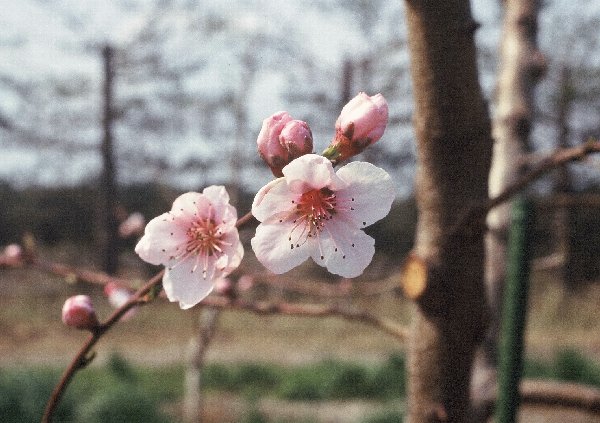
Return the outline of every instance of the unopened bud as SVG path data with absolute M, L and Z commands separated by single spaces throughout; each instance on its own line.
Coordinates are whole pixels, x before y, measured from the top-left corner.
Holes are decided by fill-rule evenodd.
M 119 308 L 123 306 L 134 294 L 128 289 L 113 282 L 108 282 L 104 288 L 104 292 L 108 299 L 110 305 L 115 308 Z M 136 308 L 132 308 L 123 315 L 122 319 L 126 320 L 132 317 L 136 312 Z
M 283 176 L 282 171 L 283 167 L 296 158 L 312 152 L 313 144 L 312 133 L 307 123 L 299 120 L 294 120 L 287 112 L 283 111 L 274 114 L 263 121 L 262 127 L 257 139 L 258 149 L 259 153 L 263 159 L 271 169 L 274 175 L 278 177 Z
M 253 287 L 255 283 L 254 277 L 250 276 L 251 275 L 244 274 L 238 279 L 237 284 L 238 289 L 243 292 L 248 291 L 253 288 Z
M 134 212 L 127 217 L 119 226 L 118 231 L 120 238 L 128 238 L 135 235 L 139 235 L 143 234 L 146 223 L 144 216 L 138 212 Z
M 80 329 L 92 330 L 97 327 L 99 323 L 90 297 L 86 295 L 77 295 L 67 299 L 64 304 L 62 310 L 62 320 L 65 325 L 74 327 Z
M 22 257 L 23 251 L 20 245 L 16 244 L 8 244 L 4 249 L 3 253 L 7 258 L 16 260 L 20 260 Z
M 380 94 L 369 96 L 363 92 L 361 92 L 346 104 L 343 108 L 336 122 L 336 134 L 330 145 L 322 154 L 335 163 L 339 162 L 362 152 L 365 148 L 379 140 L 383 134 L 387 125 L 388 117 L 388 104 L 384 97 Z
M 305 154 L 311 153 L 313 148 L 313 142 L 312 133 L 307 123 L 300 120 L 292 120 L 285 125 L 279 137 L 280 142 L 287 151 L 289 155 L 289 161 L 290 161 Z
M 215 293 L 225 296 L 230 296 L 234 294 L 234 288 L 232 282 L 227 278 L 220 278 L 215 281 L 214 288 Z

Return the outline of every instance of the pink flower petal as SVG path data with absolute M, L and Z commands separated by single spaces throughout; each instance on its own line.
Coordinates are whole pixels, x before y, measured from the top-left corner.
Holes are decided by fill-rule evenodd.
M 209 295 L 213 288 L 213 280 L 209 279 L 203 279 L 202 274 L 198 269 L 194 270 L 195 260 L 191 258 L 180 263 L 175 267 L 166 269 L 163 279 L 163 287 L 170 301 L 174 302 L 177 301 L 182 309 L 188 309 L 192 307 Z
M 135 248 L 135 252 L 145 261 L 155 265 L 166 264 L 170 258 L 179 254 L 181 250 L 181 245 L 186 243 L 187 237 L 185 229 L 171 213 L 164 213 L 150 221 L 146 227 L 145 234 L 140 240 Z
M 290 191 L 284 178 L 280 178 L 272 181 L 258 191 L 254 199 L 252 207 L 252 213 L 257 220 L 264 221 L 271 217 L 273 218 L 283 212 L 287 212 L 293 205 L 292 201 L 295 201 L 298 196 L 296 193 Z
M 361 230 L 354 228 L 345 222 L 337 220 L 333 220 L 328 223 L 327 227 L 320 239 L 323 257 L 322 261 L 318 252 L 313 250 L 312 258 L 315 262 L 327 268 L 330 272 L 343 277 L 352 278 L 361 275 L 365 269 L 370 263 L 374 254 L 375 250 L 374 246 L 375 242 L 373 238 L 366 234 Z
M 293 245 L 288 238 L 294 224 L 290 222 L 286 222 L 283 224 L 262 224 L 257 227 L 255 236 L 251 240 L 252 247 L 257 257 L 265 267 L 274 273 L 281 274 L 288 271 L 304 262 L 311 254 L 312 249 L 314 249 L 313 240 L 308 240 L 300 244 Z
M 181 195 L 174 201 L 171 211 L 172 214 L 177 217 L 184 216 L 188 218 L 195 216 L 198 212 L 198 207 L 197 203 L 203 200 L 201 194 L 193 192 L 189 192 Z
M 366 162 L 351 162 L 338 170 L 337 175 L 347 183 L 347 187 L 339 190 L 336 193 L 340 201 L 344 201 L 353 210 L 344 211 L 344 217 L 351 220 L 358 227 L 365 227 L 370 225 L 386 216 L 389 212 L 396 194 L 396 190 L 392 180 L 388 173 L 378 167 Z
M 322 156 L 314 154 L 307 154 L 296 159 L 284 167 L 282 171 L 284 175 L 290 191 L 297 193 L 301 193 L 309 189 L 319 189 L 326 186 L 335 187 L 343 184 L 335 174 L 333 167 L 330 161 Z

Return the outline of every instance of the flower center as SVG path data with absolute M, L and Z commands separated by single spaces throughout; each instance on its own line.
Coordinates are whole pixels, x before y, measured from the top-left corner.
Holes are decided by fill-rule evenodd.
M 295 205 L 293 224 L 295 224 L 290 234 L 289 239 L 291 244 L 291 248 L 298 247 L 311 237 L 316 236 L 324 229 L 326 222 L 332 218 L 336 211 L 336 196 L 334 192 L 328 188 L 322 188 L 308 191 L 302 194 L 299 199 L 292 201 Z M 296 236 L 292 237 L 292 233 L 298 229 L 301 231 Z
M 222 247 L 225 243 L 221 239 L 222 232 L 212 219 L 203 220 L 199 219 L 192 223 L 187 231 L 188 241 L 186 247 L 186 251 L 189 253 L 194 253 L 205 256 L 211 256 L 216 253 L 223 253 Z
M 318 190 L 314 189 L 303 193 L 298 201 L 297 208 L 297 213 L 299 217 L 309 223 L 311 231 L 315 230 L 322 230 L 325 221 L 330 219 L 335 212 L 336 198 L 335 194 L 329 188 L 322 188 Z

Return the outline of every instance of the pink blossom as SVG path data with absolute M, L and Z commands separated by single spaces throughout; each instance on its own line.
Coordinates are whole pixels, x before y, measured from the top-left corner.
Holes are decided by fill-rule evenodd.
M 144 216 L 138 212 L 134 212 L 127 217 L 124 221 L 120 223 L 118 230 L 119 236 L 122 238 L 128 238 L 135 235 L 142 234 L 146 223 Z
M 313 142 L 311 130 L 306 122 L 292 119 L 287 112 L 282 111 L 274 114 L 263 121 L 262 127 L 257 139 L 259 153 L 263 159 L 271 169 L 275 176 L 282 176 L 281 169 L 292 160 L 304 154 L 312 152 Z
M 237 287 L 239 291 L 244 292 L 248 291 L 253 288 L 253 287 L 255 283 L 254 277 L 251 276 L 251 275 L 245 274 L 241 276 L 240 277 L 237 282 Z
M 215 281 L 215 286 L 214 290 L 217 294 L 225 296 L 229 296 L 233 294 L 234 292 L 233 285 L 230 279 L 228 278 L 219 278 L 219 279 Z
M 284 177 L 274 180 L 261 189 L 255 197 L 252 208 L 253 215 L 261 222 L 251 243 L 258 260 L 271 271 L 278 274 L 283 273 L 301 264 L 309 257 L 333 273 L 346 277 L 355 277 L 361 274 L 370 262 L 374 253 L 374 240 L 361 229 L 385 217 L 388 213 L 395 196 L 395 189 L 390 177 L 384 170 L 365 162 L 352 162 L 334 172 L 331 162 L 322 156 L 310 154 L 299 157 L 283 168 Z
M 16 244 L 8 244 L 4 249 L 3 253 L 7 258 L 16 260 L 20 260 L 22 257 L 23 251 L 20 245 Z
M 121 307 L 130 300 L 133 294 L 130 290 L 113 282 L 109 282 L 109 283 L 105 285 L 104 290 L 105 295 L 106 295 L 111 306 L 117 309 Z M 132 317 L 136 312 L 137 308 L 132 308 L 127 311 L 123 317 L 123 320 L 126 320 Z
M 99 322 L 98 322 L 92 302 L 89 296 L 85 295 L 77 295 L 67 299 L 64 304 L 62 310 L 62 320 L 64 324 L 80 329 L 86 329 L 91 330 L 98 326 Z
M 323 155 L 335 162 L 342 161 L 361 152 L 367 147 L 380 139 L 385 131 L 388 119 L 388 105 L 386 99 L 380 94 L 369 96 L 363 92 L 361 92 L 347 103 L 343 108 L 336 122 L 336 134 L 331 144 Z
M 170 301 L 178 301 L 181 308 L 186 309 L 192 307 L 208 295 L 213 289 L 214 281 L 231 273 L 240 263 L 243 256 L 243 249 L 236 226 L 237 218 L 236 209 L 229 204 L 229 197 L 223 186 L 212 186 L 204 189 L 202 193 L 189 192 L 178 197 L 173 204 L 172 210 L 151 220 L 146 227 L 144 235 L 135 248 L 136 253 L 144 260 L 152 264 L 163 264 L 166 268 L 162 284 Z

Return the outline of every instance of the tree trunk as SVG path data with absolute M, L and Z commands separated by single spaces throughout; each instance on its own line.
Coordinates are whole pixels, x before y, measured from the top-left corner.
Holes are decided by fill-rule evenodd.
M 493 124 L 494 148 L 489 180 L 489 194 L 492 198 L 500 193 L 517 180 L 522 173 L 523 167 L 521 159 L 529 148 L 529 136 L 534 107 L 533 99 L 534 87 L 544 71 L 544 59 L 537 47 L 537 17 L 539 5 L 537 0 L 504 0 L 504 19 L 500 55 L 500 64 L 496 95 L 496 108 Z M 504 203 L 491 210 L 487 217 L 488 232 L 485 238 L 486 253 L 485 280 L 490 310 L 490 323 L 474 375 L 473 392 L 475 401 L 486 396 L 495 385 L 496 379 L 497 347 L 501 316 L 503 286 L 506 278 L 508 229 L 511 221 L 511 203 Z
M 220 310 L 215 308 L 207 308 L 201 310 L 196 336 L 191 339 L 188 347 L 186 368 L 184 378 L 183 420 L 185 423 L 197 423 L 202 421 L 203 410 L 202 373 L 204 366 L 204 362 L 207 351 L 214 336 L 218 322 L 218 318 L 220 314 Z
M 429 0 L 406 0 L 415 109 L 414 118 L 418 155 L 417 160 L 416 191 L 419 213 L 414 254 L 426 267 L 425 287 L 416 300 L 418 305 L 413 324 L 408 363 L 409 397 L 408 422 L 467 422 L 470 417 L 469 385 L 474 351 L 483 337 L 486 321 L 483 269 L 484 252 L 483 243 L 484 227 L 482 218 L 456 231 L 453 225 L 468 206 L 487 200 L 487 186 L 492 144 L 489 117 L 478 80 L 474 36 L 477 25 L 473 20 L 468 0 L 433 1 Z

